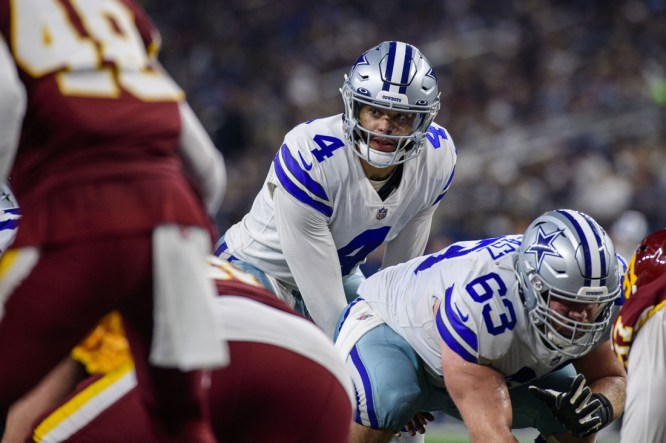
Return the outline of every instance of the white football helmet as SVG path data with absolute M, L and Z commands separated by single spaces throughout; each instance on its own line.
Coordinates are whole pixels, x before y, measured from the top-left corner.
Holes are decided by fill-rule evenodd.
M 621 274 L 623 270 L 616 255 L 612 241 L 603 229 L 588 215 L 572 210 L 556 210 L 544 213 L 530 224 L 525 233 L 519 252 L 516 268 L 528 313 L 529 320 L 548 347 L 572 358 L 577 358 L 590 350 L 603 339 L 612 314 L 611 309 L 613 302 L 621 294 Z M 589 322 L 576 321 L 551 308 L 552 299 L 565 303 L 597 305 Z
M 358 155 L 374 166 L 385 167 L 401 163 L 419 155 L 426 141 L 427 131 L 440 109 L 439 94 L 436 76 L 430 64 L 417 48 L 409 44 L 395 41 L 386 41 L 362 54 L 345 77 L 341 91 L 344 103 L 344 117 L 343 122 L 346 145 Z M 404 135 L 387 135 L 374 132 L 362 127 L 358 120 L 361 105 L 370 105 L 374 107 L 404 113 L 414 114 L 411 133 Z M 392 152 L 382 152 L 370 148 L 370 139 L 374 136 L 396 140 L 396 150 Z

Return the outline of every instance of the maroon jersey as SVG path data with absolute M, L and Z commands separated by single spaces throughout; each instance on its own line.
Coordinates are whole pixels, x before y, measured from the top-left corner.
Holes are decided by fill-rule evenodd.
M 69 0 L 0 0 L 0 30 L 7 41 L 27 93 L 27 107 L 15 163 L 10 175 L 11 183 L 23 212 L 22 228 L 16 241 L 17 246 L 96 238 L 119 232 L 150 230 L 157 224 L 168 222 L 191 225 L 206 225 L 207 219 L 195 193 L 183 175 L 181 162 L 177 155 L 181 125 L 178 107 L 183 97 L 183 91 L 157 67 L 155 53 L 159 45 L 159 35 L 143 10 L 132 0 L 105 0 L 76 2 Z
M 636 276 L 632 273 L 634 267 L 630 266 L 625 278 L 624 284 L 630 286 L 625 291 L 625 301 L 613 329 L 613 348 L 621 362 L 627 367 L 627 361 L 632 343 L 643 324 L 659 310 L 666 307 L 666 274 L 662 275 L 649 283 L 641 286 L 631 296 L 631 286 L 636 282 Z
M 163 251 L 165 230 L 157 231 L 164 224 L 182 225 L 184 233 L 212 227 L 202 201 L 187 178 L 181 156 L 190 160 L 192 145 L 181 146 L 183 92 L 159 66 L 154 54 L 159 44 L 157 32 L 135 0 L 0 0 L 0 34 L 7 43 L 27 99 L 16 156 L 8 178 L 22 212 L 19 229 L 11 249 L 3 255 L 0 331 L 0 416 L 59 362 L 101 317 L 114 310 L 120 310 L 134 359 L 141 401 L 161 441 L 214 442 L 205 409 L 201 370 L 185 371 L 150 363 L 151 343 L 153 338 L 154 290 L 165 276 L 157 272 L 156 251 Z M 209 247 L 183 241 L 173 250 L 205 256 Z
M 215 301 L 214 312 L 230 351 L 230 366 L 211 371 L 207 405 L 214 432 L 219 442 L 230 440 L 258 443 L 269 442 L 297 442 L 337 443 L 347 441 L 352 414 L 350 381 L 341 358 L 327 337 L 312 324 L 259 284 L 253 276 L 218 258 L 211 256 L 209 271 L 217 286 L 219 298 Z M 141 403 L 136 381 L 130 364 L 121 364 L 102 377 L 95 375 L 82 382 L 73 394 L 43 418 L 34 430 L 34 436 L 40 441 L 77 443 L 102 441 L 108 443 L 134 441 L 148 443 L 162 443 L 150 432 L 148 412 Z

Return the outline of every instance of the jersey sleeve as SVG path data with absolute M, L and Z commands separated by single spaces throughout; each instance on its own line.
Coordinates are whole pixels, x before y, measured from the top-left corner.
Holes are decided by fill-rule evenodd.
M 269 182 L 284 189 L 286 193 L 306 207 L 319 213 L 328 219 L 333 215 L 333 202 L 332 197 L 326 189 L 320 164 L 308 148 L 307 139 L 304 133 L 297 127 L 288 134 L 273 160 L 271 175 L 269 175 Z
M 465 267 L 451 268 L 448 272 L 452 275 L 458 275 L 455 279 L 455 284 L 448 288 L 442 300 L 436 318 L 437 328 L 440 336 L 447 346 L 465 360 L 472 363 L 492 365 L 493 361 L 500 358 L 507 353 L 511 343 L 516 319 L 512 304 L 508 307 L 502 294 L 505 284 L 499 275 L 495 273 L 475 272 L 475 266 L 483 270 L 483 266 L 471 260 Z
M 221 152 L 217 150 L 204 128 L 188 104 L 184 102 L 180 104 L 179 109 L 182 124 L 179 145 L 179 154 L 182 160 L 187 176 L 194 185 L 200 195 L 209 215 L 214 216 L 221 205 L 225 193 L 227 180 L 225 163 Z
M 347 304 L 342 283 L 341 269 L 336 248 L 324 216 L 317 211 L 312 211 L 294 201 L 287 193 L 281 189 L 275 191 L 274 197 L 277 228 L 283 252 L 300 293 L 314 322 L 331 338 L 339 315 Z
M 26 93 L 25 88 L 19 79 L 15 63 L 4 38 L 0 34 L 0 133 L 3 137 L 0 137 L 0 183 L 6 182 L 14 160 L 19 141 L 21 127 L 26 107 Z
M 457 293 L 457 289 L 453 286 L 448 288 L 440 305 L 436 318 L 436 324 L 440 337 L 450 349 L 456 353 L 465 360 L 471 363 L 479 363 L 479 349 L 478 326 L 475 318 L 471 316 L 469 311 L 465 305 L 461 308 L 460 302 L 454 301 L 454 293 Z
M 147 54 L 151 59 L 156 60 L 161 46 L 161 36 L 150 18 L 143 8 L 133 0 L 123 0 L 129 9 L 133 11 L 136 29 L 137 29 L 144 44 Z
M 394 239 L 386 244 L 382 264 L 382 268 L 392 266 L 412 259 L 423 254 L 425 250 L 430 233 L 432 218 L 437 206 L 433 206 L 419 213 L 411 220 L 407 224 Z
M 433 149 L 437 151 L 437 169 L 435 176 L 441 180 L 441 184 L 435 189 L 436 194 L 432 205 L 436 207 L 449 191 L 453 182 L 457 160 L 457 151 L 451 136 L 446 129 L 434 123 L 429 129 L 427 137 Z

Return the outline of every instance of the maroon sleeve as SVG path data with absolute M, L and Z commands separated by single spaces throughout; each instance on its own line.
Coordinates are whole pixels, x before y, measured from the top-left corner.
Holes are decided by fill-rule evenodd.
M 138 3 L 132 0 L 121 0 L 126 4 L 128 8 L 132 10 L 135 16 L 135 25 L 144 43 L 147 53 L 152 57 L 156 57 L 161 45 L 161 37 L 159 32 L 146 12 Z

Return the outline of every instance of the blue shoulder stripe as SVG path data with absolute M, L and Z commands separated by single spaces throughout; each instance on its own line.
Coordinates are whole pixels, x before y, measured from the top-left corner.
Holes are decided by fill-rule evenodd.
M 464 325 L 451 307 L 450 298 L 454 286 L 447 289 L 444 301 L 444 312 L 448 321 L 449 325 L 444 324 L 441 312 L 443 307 L 441 305 L 436 318 L 436 323 L 440 336 L 451 349 L 467 361 L 474 363 L 478 363 L 478 342 L 476 334 Z M 474 353 L 473 355 L 468 348 L 470 348 Z
M 433 204 L 434 205 L 436 204 L 445 196 L 449 189 L 455 174 L 455 168 L 454 168 L 451 174 L 444 187 L 442 192 L 437 198 Z
M 301 184 L 320 199 L 328 201 L 329 199 L 323 187 L 309 176 L 309 174 L 302 169 L 297 161 L 291 154 L 286 144 L 283 144 L 280 150 L 280 154 L 284 161 L 289 171 Z
M 13 230 L 17 228 L 18 226 L 18 219 L 12 219 L 8 220 L 0 221 L 0 231 L 7 230 Z
M 279 159 L 279 153 L 274 158 L 273 162 L 276 174 L 284 189 L 301 202 L 306 204 L 316 210 L 329 217 L 333 214 L 333 209 L 328 205 L 318 201 L 313 198 L 297 186 L 283 169 Z M 320 186 L 299 168 L 297 169 L 306 176 L 310 181 L 318 186 Z M 328 200 L 328 199 L 324 192 L 325 199 Z

